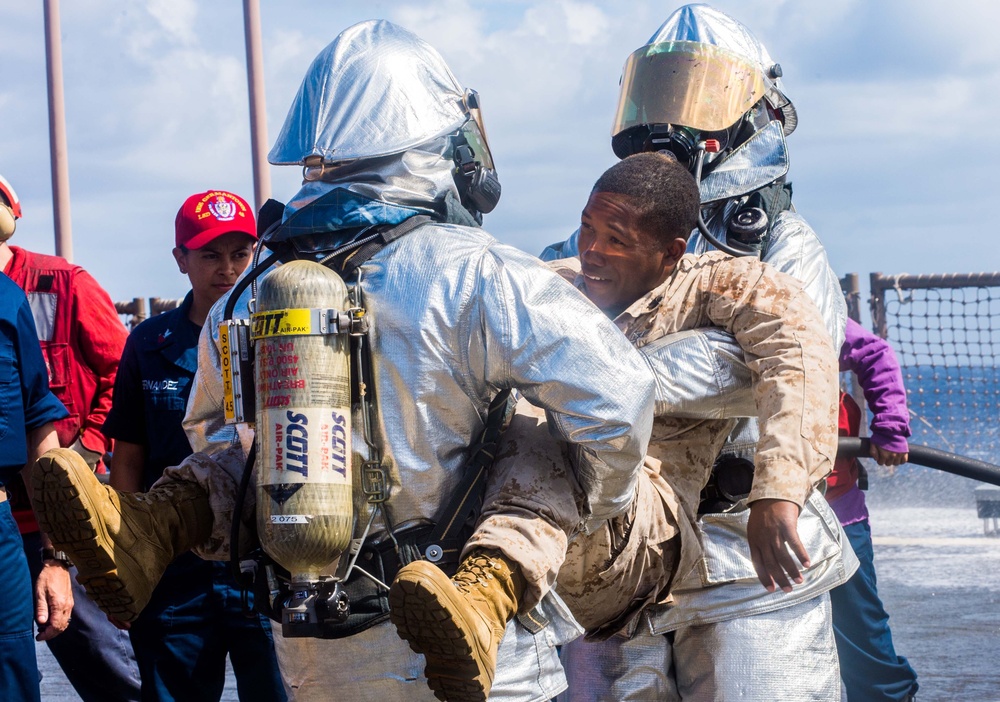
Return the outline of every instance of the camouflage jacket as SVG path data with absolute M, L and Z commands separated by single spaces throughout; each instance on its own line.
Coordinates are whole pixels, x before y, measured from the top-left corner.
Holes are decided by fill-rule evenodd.
M 616 324 L 639 350 L 669 334 L 697 328 L 718 327 L 733 334 L 743 351 L 753 382 L 753 396 L 760 424 L 753 486 L 748 502 L 771 497 L 802 505 L 813 486 L 830 472 L 837 449 L 837 412 L 838 390 L 837 355 L 818 309 L 797 280 L 752 257 L 732 258 L 717 251 L 698 256 L 685 254 L 665 282 L 635 302 L 614 320 Z M 691 524 L 696 519 L 701 490 L 706 485 L 715 459 L 732 425 L 732 420 L 656 416 L 646 461 L 660 461 L 662 473 L 673 487 Z M 566 259 L 549 264 L 580 287 L 578 259 Z M 657 377 L 658 382 L 670 383 L 670 378 Z

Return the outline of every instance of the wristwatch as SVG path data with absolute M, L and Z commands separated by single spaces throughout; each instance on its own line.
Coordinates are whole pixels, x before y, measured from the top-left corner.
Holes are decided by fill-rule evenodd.
M 49 547 L 44 547 L 40 549 L 41 560 L 44 562 L 47 561 L 55 561 L 67 568 L 71 568 L 73 565 L 72 561 L 64 551 L 57 551 Z

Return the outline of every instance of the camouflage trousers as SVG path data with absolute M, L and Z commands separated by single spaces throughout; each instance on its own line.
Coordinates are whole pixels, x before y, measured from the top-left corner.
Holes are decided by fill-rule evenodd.
M 582 529 L 584 496 L 575 479 L 566 448 L 549 435 L 543 412 L 522 400 L 504 436 L 503 445 L 491 471 L 479 525 L 465 548 L 463 555 L 476 547 L 499 551 L 518 564 L 528 584 L 521 606 L 523 612 L 532 609 L 553 586 L 591 637 L 605 638 L 627 627 L 645 606 L 665 600 L 680 557 L 675 495 L 652 461 L 641 470 L 634 499 L 627 511 L 586 534 Z M 194 550 L 202 559 L 223 560 L 229 559 L 231 523 L 246 456 L 239 446 L 212 455 L 194 454 L 175 467 L 167 468 L 159 481 L 197 482 L 207 493 L 214 518 L 210 538 Z M 251 484 L 241 511 L 242 534 L 249 535 L 253 530 L 256 491 Z
M 198 484 L 207 494 L 213 517 L 212 531 L 207 541 L 192 550 L 199 556 L 207 560 L 228 560 L 230 555 L 230 542 L 232 519 L 237 506 L 238 491 L 246 462 L 246 455 L 239 445 L 211 455 L 196 453 L 185 458 L 180 465 L 166 468 L 153 487 L 166 482 L 185 482 Z M 241 515 L 241 546 L 248 546 L 243 540 L 255 532 L 256 489 L 252 482 L 246 494 Z
M 480 521 L 464 552 L 484 548 L 499 551 L 519 565 L 527 583 L 520 610 L 529 610 L 553 587 L 591 638 L 604 638 L 626 628 L 644 607 L 665 600 L 681 554 L 673 491 L 657 470 L 649 465 L 643 467 L 631 505 L 627 511 L 586 534 L 582 529 L 584 497 L 574 477 L 566 448 L 549 435 L 543 412 L 523 401 L 518 406 L 490 475 Z

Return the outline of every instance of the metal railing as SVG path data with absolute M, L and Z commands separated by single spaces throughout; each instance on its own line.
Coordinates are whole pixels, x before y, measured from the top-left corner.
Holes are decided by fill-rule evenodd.
M 134 298 L 130 301 L 116 301 L 114 305 L 119 315 L 125 317 L 124 322 L 129 329 L 133 329 L 149 316 L 153 316 L 177 307 L 182 303 L 183 299 L 174 299 L 154 297 L 150 297 L 147 304 L 147 298 Z
M 897 290 L 901 299 L 903 290 L 936 289 L 978 288 L 1000 287 L 1000 272 L 967 274 L 942 274 L 912 275 L 908 274 L 886 275 L 879 272 L 870 274 L 872 328 L 874 332 L 883 338 L 888 338 L 888 332 L 886 310 L 886 291 Z

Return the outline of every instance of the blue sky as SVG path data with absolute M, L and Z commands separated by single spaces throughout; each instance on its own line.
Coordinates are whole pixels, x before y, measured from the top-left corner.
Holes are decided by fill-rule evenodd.
M 1000 104 L 1000 3 L 983 1 L 729 0 L 714 4 L 742 20 L 761 38 L 784 70 L 785 89 L 798 108 L 800 125 L 789 141 L 796 206 L 818 232 L 838 273 L 948 273 L 998 270 L 997 222 Z M 140 4 L 106 0 L 65 0 L 61 13 L 75 260 L 95 275 L 116 300 L 142 296 L 180 297 L 188 287 L 171 260 L 174 215 L 186 195 L 212 188 L 227 188 L 253 199 L 241 1 L 150 0 Z M 432 3 L 261 1 L 269 137 L 275 138 L 305 70 L 314 55 L 344 28 L 365 18 L 388 18 L 414 31 L 439 48 L 462 83 L 479 90 L 504 192 L 499 208 L 486 218 L 486 228 L 503 241 L 533 252 L 573 231 L 593 180 L 614 161 L 609 132 L 622 64 L 630 52 L 642 45 L 677 5 L 660 2 L 493 1 L 444 0 Z M 25 213 L 12 243 L 45 252 L 53 252 L 42 3 L 0 0 L 0 170 L 20 192 Z M 298 188 L 298 168 L 272 167 L 273 197 L 287 200 Z

